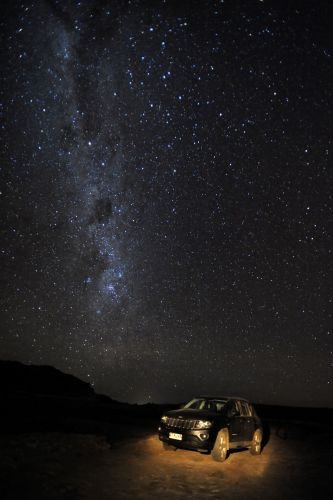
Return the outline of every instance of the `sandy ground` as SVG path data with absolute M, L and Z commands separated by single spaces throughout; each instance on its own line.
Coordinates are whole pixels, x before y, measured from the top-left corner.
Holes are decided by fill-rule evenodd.
M 32 499 L 36 500 L 75 499 L 99 500 L 136 499 L 247 499 L 285 499 L 301 500 L 313 498 L 333 498 L 332 476 L 333 452 L 332 433 L 324 430 L 313 432 L 293 432 L 287 437 L 272 426 L 269 440 L 260 456 L 251 456 L 247 450 L 232 452 L 224 463 L 215 463 L 210 456 L 184 450 L 164 451 L 155 432 L 132 431 L 132 438 L 120 441 L 102 436 L 58 433 L 37 433 L 20 435 L 0 436 L 0 499 L 5 500 L 17 500 Z

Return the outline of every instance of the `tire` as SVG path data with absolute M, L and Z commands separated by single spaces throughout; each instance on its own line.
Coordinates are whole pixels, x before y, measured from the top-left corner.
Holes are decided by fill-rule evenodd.
M 228 431 L 226 430 L 220 430 L 216 438 L 214 446 L 212 450 L 211 455 L 214 461 L 223 462 L 226 460 L 228 453 Z
M 258 429 L 254 432 L 252 442 L 250 448 L 250 453 L 253 455 L 260 455 L 262 447 L 262 433 L 260 429 Z

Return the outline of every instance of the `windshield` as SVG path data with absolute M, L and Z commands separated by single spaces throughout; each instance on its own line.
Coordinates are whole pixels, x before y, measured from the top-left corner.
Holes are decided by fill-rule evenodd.
M 193 399 L 184 406 L 184 408 L 195 409 L 200 410 L 204 410 L 216 412 L 221 412 L 226 403 L 226 400 L 211 398 L 197 398 Z

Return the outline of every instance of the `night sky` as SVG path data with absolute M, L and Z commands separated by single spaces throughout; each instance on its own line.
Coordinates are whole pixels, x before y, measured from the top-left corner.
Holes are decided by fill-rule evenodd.
M 298 405 L 333 406 L 333 339 L 330 308 L 332 177 L 329 160 L 332 132 L 332 14 L 329 1 L 234 0 L 208 1 L 12 1 L 3 8 L 1 27 L 1 197 L 2 205 L 1 270 L 2 309 L 0 343 L 0 358 L 53 366 L 90 382 L 96 391 L 126 402 L 180 402 L 200 393 L 242 395 L 254 402 Z

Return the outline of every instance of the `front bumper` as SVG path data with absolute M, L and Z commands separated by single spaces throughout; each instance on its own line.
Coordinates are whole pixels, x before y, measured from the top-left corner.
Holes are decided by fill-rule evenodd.
M 164 442 L 176 447 L 189 449 L 198 451 L 203 452 L 209 452 L 213 448 L 215 439 L 213 437 L 210 429 L 190 430 L 174 427 L 168 427 L 161 424 L 158 430 L 159 434 L 159 439 Z M 170 433 L 174 433 L 178 434 L 182 436 L 182 440 L 174 439 L 170 438 Z

